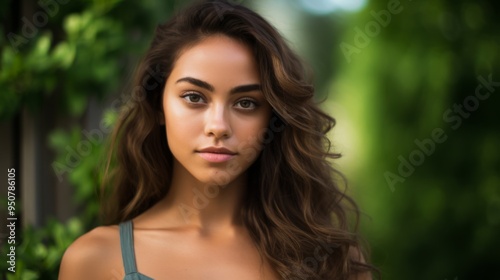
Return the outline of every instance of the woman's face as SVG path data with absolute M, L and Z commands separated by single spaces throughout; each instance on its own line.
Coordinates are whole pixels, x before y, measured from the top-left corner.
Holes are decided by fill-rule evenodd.
M 267 129 L 272 110 L 261 91 L 258 68 L 250 48 L 244 44 L 223 35 L 209 37 L 182 52 L 166 82 L 163 94 L 163 107 L 168 145 L 174 157 L 174 171 L 185 176 L 191 176 L 203 183 L 222 185 L 228 184 L 244 173 L 256 159 L 262 148 L 262 139 Z

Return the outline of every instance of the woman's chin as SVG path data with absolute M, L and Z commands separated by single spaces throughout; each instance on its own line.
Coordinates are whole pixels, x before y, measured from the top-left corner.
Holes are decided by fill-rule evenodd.
M 211 176 L 205 176 L 197 178 L 203 185 L 224 187 L 231 183 L 234 179 L 233 177 L 228 175 L 223 175 L 215 174 Z

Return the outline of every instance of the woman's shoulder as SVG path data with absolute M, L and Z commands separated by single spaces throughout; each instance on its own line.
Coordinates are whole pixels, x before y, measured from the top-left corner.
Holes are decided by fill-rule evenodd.
M 123 269 L 118 226 L 114 225 L 112 226 L 101 226 L 96 228 L 81 236 L 77 239 L 68 247 L 63 256 L 60 269 L 59 279 L 70 279 L 74 280 L 83 279 L 118 279 L 121 275 L 123 278 Z

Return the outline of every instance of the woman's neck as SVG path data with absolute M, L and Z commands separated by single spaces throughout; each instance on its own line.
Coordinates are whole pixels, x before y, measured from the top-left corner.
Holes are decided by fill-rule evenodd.
M 246 172 L 228 184 L 224 185 L 207 184 L 199 181 L 190 174 L 183 166 L 176 162 L 173 169 L 173 175 L 168 194 L 156 205 L 151 210 L 153 216 L 159 217 L 167 223 L 163 224 L 167 227 L 191 228 L 194 230 L 198 230 L 200 234 L 207 235 L 221 231 L 226 231 L 241 226 L 240 214 L 243 197 L 247 183 L 247 179 Z

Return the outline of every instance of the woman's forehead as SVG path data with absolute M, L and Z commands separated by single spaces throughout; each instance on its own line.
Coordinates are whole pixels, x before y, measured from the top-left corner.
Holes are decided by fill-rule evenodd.
M 214 83 L 222 82 L 223 83 L 258 83 L 260 78 L 257 64 L 252 51 L 248 46 L 238 41 L 223 35 L 219 35 L 209 37 L 183 51 L 177 60 L 170 75 L 169 79 L 178 79 L 184 77 L 192 77 Z

